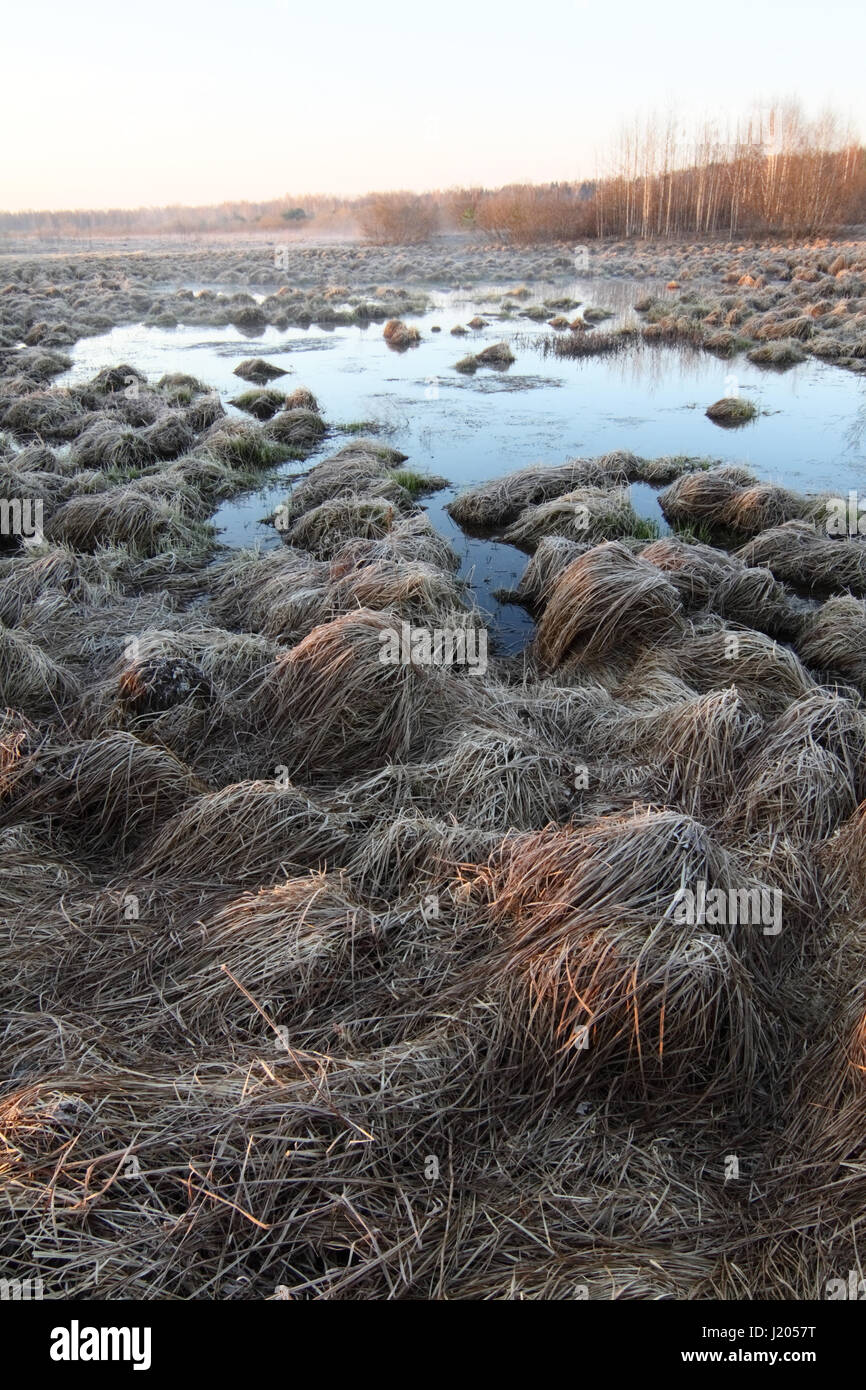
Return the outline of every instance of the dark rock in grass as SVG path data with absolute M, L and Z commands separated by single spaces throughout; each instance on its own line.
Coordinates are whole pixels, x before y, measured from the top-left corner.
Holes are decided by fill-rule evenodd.
M 200 707 L 210 704 L 216 696 L 211 682 L 198 666 L 188 659 L 177 657 L 153 656 L 134 663 L 123 672 L 118 683 L 118 696 L 123 705 L 135 714 L 158 714 L 182 704 L 192 704 Z

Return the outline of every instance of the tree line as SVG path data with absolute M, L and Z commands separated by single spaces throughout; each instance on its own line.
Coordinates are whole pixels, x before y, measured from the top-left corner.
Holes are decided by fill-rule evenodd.
M 759 110 L 727 131 L 710 122 L 688 131 L 672 116 L 636 121 L 622 131 L 593 179 L 539 185 L 526 183 L 497 188 L 455 188 L 421 193 L 391 191 L 350 198 L 328 195 L 288 196 L 260 202 L 230 201 L 215 205 L 98 210 L 0 212 L 0 233 L 57 237 L 262 233 L 362 235 L 376 243 L 408 244 L 460 229 L 509 242 L 580 241 L 598 237 L 653 238 L 765 235 L 810 236 L 866 220 L 866 150 L 854 133 L 830 113 L 810 120 L 795 103 Z

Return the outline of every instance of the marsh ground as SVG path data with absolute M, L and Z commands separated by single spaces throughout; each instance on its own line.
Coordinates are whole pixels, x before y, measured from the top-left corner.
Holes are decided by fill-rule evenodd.
M 500 1298 L 813 1297 L 857 1264 L 862 1216 L 863 867 L 866 784 L 866 557 L 862 536 L 828 532 L 827 494 L 856 491 L 863 466 L 864 250 L 856 239 L 805 247 L 604 246 L 575 248 L 287 246 L 221 245 L 5 255 L 0 311 L 2 498 L 43 504 L 43 537 L 7 535 L 0 570 L 0 826 L 4 1040 L 4 1265 L 9 1275 L 42 1276 L 49 1296 L 168 1298 Z M 401 628 L 490 634 L 490 663 L 382 662 L 383 638 Z M 684 892 L 774 903 L 779 917 L 681 916 Z M 715 426 L 705 408 L 742 392 L 760 413 L 736 432 Z M 617 350 L 561 356 L 550 344 L 608 332 Z M 505 341 L 515 361 L 458 373 L 455 362 Z M 418 329 L 419 343 L 396 352 L 382 331 L 390 319 Z M 784 370 L 749 357 L 764 345 L 786 345 Z

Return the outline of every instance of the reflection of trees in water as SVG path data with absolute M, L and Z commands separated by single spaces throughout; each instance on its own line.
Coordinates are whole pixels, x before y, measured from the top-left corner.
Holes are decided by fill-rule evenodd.
M 622 382 L 645 384 L 655 386 L 671 381 L 694 377 L 697 372 L 708 378 L 713 377 L 713 368 L 719 366 L 720 396 L 725 372 L 729 367 L 729 363 L 722 364 L 691 344 L 659 344 L 640 340 L 629 354 L 615 359 L 614 365 Z
M 665 280 L 657 278 L 615 278 L 608 273 L 601 277 L 583 276 L 566 289 L 568 294 L 583 305 L 613 309 L 618 316 L 632 315 L 635 302 L 646 296 L 655 297 L 663 292 Z M 561 288 L 555 293 L 562 294 Z
M 556 351 L 557 341 L 548 334 L 520 335 L 512 340 L 517 347 L 538 350 L 543 357 L 554 356 L 561 362 L 573 362 L 578 370 L 603 367 L 605 371 L 624 383 L 659 386 L 667 382 L 688 380 L 693 384 L 696 376 L 709 383 L 718 378 L 717 398 L 725 395 L 725 383 L 732 370 L 732 359 L 721 359 L 690 343 L 661 343 L 635 336 L 626 336 L 619 341 L 616 330 L 587 330 L 586 355 L 577 354 L 573 357 Z M 591 334 L 597 335 L 598 351 L 593 351 Z

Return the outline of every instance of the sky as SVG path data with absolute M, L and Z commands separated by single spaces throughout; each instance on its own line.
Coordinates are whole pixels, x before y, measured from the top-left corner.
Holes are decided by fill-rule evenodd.
M 866 133 L 866 90 L 861 65 L 866 46 L 866 4 L 835 0 L 801 5 L 797 0 L 725 0 L 711 6 L 699 0 L 497 0 L 247 0 L 150 0 L 136 5 L 110 0 L 42 0 L 38 6 L 10 0 L 2 30 L 3 80 L 0 86 L 0 128 L 4 133 L 0 198 L 2 210 L 152 206 L 323 193 L 356 194 L 376 189 L 412 189 L 592 177 L 624 124 L 641 114 L 674 112 L 686 125 L 703 119 L 734 120 L 758 102 L 799 98 L 811 116 L 830 106 Z

